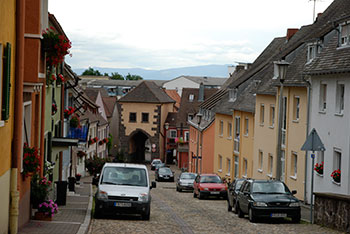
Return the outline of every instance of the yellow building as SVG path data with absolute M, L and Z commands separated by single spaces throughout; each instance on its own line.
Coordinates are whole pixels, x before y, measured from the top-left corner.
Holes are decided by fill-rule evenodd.
M 9 227 L 9 214 L 11 174 L 11 147 L 13 136 L 14 111 L 13 107 L 14 107 L 15 62 L 16 40 L 16 0 L 0 0 L 0 48 L 0 101 L 1 105 L 6 111 L 1 111 L 0 122 L 0 181 L 0 229 L 0 233 L 8 233 Z M 7 86 L 9 93 L 4 92 L 3 89 L 6 84 L 6 80 L 13 86 Z

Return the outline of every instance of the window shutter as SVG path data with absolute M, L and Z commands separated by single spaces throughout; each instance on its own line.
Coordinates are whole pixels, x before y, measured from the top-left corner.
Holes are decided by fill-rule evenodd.
M 10 99 L 10 91 L 11 83 L 10 85 L 11 77 L 11 44 L 9 43 L 7 43 L 5 50 L 5 56 L 4 54 L 5 59 L 4 64 L 4 68 L 3 87 L 3 91 L 2 111 L 2 120 L 7 120 L 9 119 Z

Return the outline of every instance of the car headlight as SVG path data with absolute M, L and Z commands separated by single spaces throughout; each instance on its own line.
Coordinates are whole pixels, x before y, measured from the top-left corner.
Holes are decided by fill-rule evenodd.
M 97 192 L 96 198 L 100 200 L 108 200 L 108 193 L 104 191 L 100 190 Z
M 204 190 L 208 191 L 210 189 L 208 188 L 204 188 Z
M 298 202 L 291 202 L 289 206 L 292 207 L 300 207 L 300 203 Z
M 163 175 L 159 175 L 159 177 L 163 177 Z
M 227 189 L 225 188 L 221 188 L 221 191 L 225 191 Z
M 170 177 L 173 177 L 173 175 L 170 175 Z
M 147 202 L 149 198 L 148 193 L 141 193 L 140 195 L 139 193 L 138 201 L 143 202 Z
M 264 202 L 254 202 L 253 205 L 259 207 L 265 207 L 268 205 Z

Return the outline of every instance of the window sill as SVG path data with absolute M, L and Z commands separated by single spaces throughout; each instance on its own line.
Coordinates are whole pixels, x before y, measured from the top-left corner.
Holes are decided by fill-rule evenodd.
M 274 125 L 268 127 L 271 129 L 274 129 Z
M 4 127 L 5 125 L 5 121 L 0 121 L 0 127 Z
M 267 174 L 267 175 L 270 179 L 273 178 L 272 174 Z
M 264 171 L 261 169 L 256 170 L 261 173 Z
M 318 114 L 319 113 L 320 114 L 326 114 L 326 110 L 319 110 Z
M 315 171 L 315 174 L 320 177 L 323 177 L 323 174 L 321 174 Z
M 290 176 L 291 179 L 296 180 L 297 180 L 297 176 Z
M 241 177 L 246 179 L 247 177 L 247 175 L 241 175 L 243 176 Z
M 228 140 L 232 140 L 232 137 L 227 137 Z
M 230 173 L 227 173 L 226 176 L 230 176 Z
M 343 117 L 343 113 L 334 113 L 335 116 Z
M 342 186 L 341 185 L 340 181 L 339 183 L 334 181 L 333 179 L 332 182 L 332 183 L 338 186 Z
M 293 123 L 299 123 L 299 119 L 294 119 L 296 120 L 292 120 Z
M 222 171 L 222 169 L 220 169 L 217 171 L 221 173 Z
M 222 138 L 223 136 L 224 135 L 220 135 L 218 136 Z
M 265 125 L 262 123 L 258 124 L 262 127 Z
M 247 138 L 248 136 L 248 134 L 246 134 L 242 135 Z

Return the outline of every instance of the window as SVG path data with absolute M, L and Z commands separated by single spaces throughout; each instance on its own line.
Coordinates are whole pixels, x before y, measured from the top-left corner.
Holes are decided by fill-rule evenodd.
M 173 138 L 172 139 L 177 137 L 177 131 L 175 130 L 169 130 L 169 138 Z
M 263 125 L 264 123 L 264 104 L 261 104 L 260 107 L 260 125 Z
M 268 172 L 271 177 L 273 173 L 273 158 L 272 154 L 269 154 L 268 165 L 269 163 L 269 171 Z
M 291 173 L 291 177 L 296 179 L 297 175 L 297 159 L 298 157 L 296 152 L 292 152 L 291 157 L 291 168 L 290 168 L 291 170 L 290 175 Z
M 240 138 L 240 117 L 236 116 L 238 117 L 235 117 L 235 128 L 234 132 L 235 130 L 234 141 L 234 151 L 239 152 Z
M 129 114 L 129 122 L 136 122 L 136 113 L 132 112 Z
M 237 96 L 237 89 L 229 89 L 229 102 L 234 102 L 236 100 Z
M 340 38 L 340 44 L 341 46 L 350 45 L 350 25 L 349 23 L 345 24 L 345 23 L 340 26 L 341 35 Z
M 336 113 L 339 114 L 343 114 L 344 108 L 344 84 L 339 83 L 337 84 L 336 93 Z
M 244 159 L 243 164 L 243 176 L 247 177 L 247 171 L 248 163 L 247 159 Z
M 322 164 L 320 163 L 324 162 L 324 151 L 318 151 L 317 154 L 316 161 L 318 164 Z
M 229 176 L 230 175 L 231 167 L 231 160 L 229 159 L 227 159 L 227 165 L 226 166 L 227 170 L 227 174 L 225 174 Z
M 280 179 L 283 183 L 285 179 L 285 152 L 283 149 L 281 152 L 281 177 Z
M 189 131 L 185 131 L 184 133 L 185 139 L 184 137 L 185 142 L 189 141 Z
M 274 127 L 275 119 L 275 107 L 276 106 L 272 105 L 270 107 L 270 114 L 269 118 L 270 117 L 269 121 L 270 123 L 269 122 L 270 127 Z
M 259 151 L 259 156 L 258 154 L 259 160 L 259 167 L 258 171 L 261 172 L 263 171 L 263 153 L 260 149 Z
M 327 84 L 323 83 L 321 83 L 320 86 L 320 111 L 325 112 L 326 110 L 327 105 L 326 101 L 327 95 Z
M 334 149 L 333 167 L 333 170 L 341 170 L 341 165 L 342 153 L 340 149 Z
M 228 132 L 227 131 L 228 138 L 230 138 L 231 140 L 232 136 L 232 123 L 229 122 L 228 124 L 228 128 L 227 130 Z
M 189 121 L 193 119 L 194 115 L 191 113 L 189 114 L 188 115 L 188 119 L 187 117 L 188 121 Z
M 223 132 L 224 124 L 222 120 L 221 119 L 220 124 L 219 135 L 222 136 L 223 136 Z
M 245 118 L 245 134 L 244 132 L 245 136 L 248 136 L 249 126 L 249 118 Z
M 282 109 L 283 107 L 282 111 L 283 109 L 282 115 L 283 113 L 282 119 L 283 117 L 282 122 L 282 147 L 285 147 L 286 139 L 286 135 L 287 119 L 287 97 L 283 97 L 283 104 Z
M 294 120 L 299 120 L 300 110 L 300 98 L 297 96 L 295 96 L 294 99 L 294 104 L 293 102 L 294 106 L 293 111 L 294 111 L 293 116 L 294 116 Z
M 190 94 L 189 97 L 189 101 L 192 102 L 193 102 L 194 98 L 194 94 Z
M 147 123 L 149 122 L 149 113 L 142 113 L 142 122 Z
M 234 176 L 236 179 L 239 175 L 239 158 L 238 156 L 234 156 Z
M 222 170 L 222 157 L 223 156 L 219 155 L 219 172 L 223 171 Z
M 316 54 L 316 46 L 315 44 L 311 44 L 309 45 L 308 46 L 308 51 L 307 58 L 307 62 L 311 62 L 316 56 L 317 52 Z

